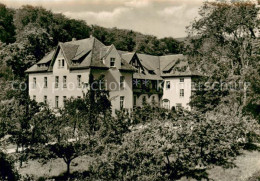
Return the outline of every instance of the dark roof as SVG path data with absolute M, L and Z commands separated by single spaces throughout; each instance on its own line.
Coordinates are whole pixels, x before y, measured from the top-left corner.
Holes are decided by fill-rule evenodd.
M 177 55 L 172 55 L 160 56 L 160 70 L 164 70 L 168 65 L 169 68 L 170 64 L 174 64 L 175 61 L 179 59 L 181 60 L 185 59 L 185 56 L 182 54 L 175 54 Z
M 143 54 L 138 53 L 137 55 L 139 59 L 145 68 L 149 70 L 154 70 L 154 71 L 158 69 L 159 69 L 159 58 L 160 57 L 151 55 Z
M 37 63 L 38 64 L 42 64 L 47 63 L 51 61 L 53 56 L 55 52 L 55 50 L 54 50 L 50 52 L 49 52 L 46 56 L 41 59 L 42 60 Z
M 131 65 L 125 60 L 123 59 L 121 59 L 121 66 L 120 70 L 126 71 L 130 71 L 135 72 L 138 70 Z
M 35 72 L 52 71 L 52 66 L 55 59 L 59 50 L 61 50 L 63 53 L 70 69 L 86 69 L 91 67 L 105 69 L 110 69 L 103 64 L 102 58 L 106 57 L 115 46 L 114 45 L 106 46 L 96 38 L 92 37 L 91 38 L 74 41 L 67 42 L 63 43 L 59 43 L 58 47 L 54 50 L 49 53 L 41 60 L 36 64 L 29 68 L 26 72 Z M 156 80 L 161 80 L 161 77 L 174 76 L 185 76 L 198 75 L 198 72 L 194 71 L 191 71 L 186 57 L 181 54 L 161 56 L 156 56 L 138 53 L 118 50 L 117 51 L 121 57 L 121 66 L 120 70 L 125 71 L 138 71 L 130 63 L 134 56 L 138 58 L 144 69 L 141 73 L 135 73 L 133 78 Z M 45 64 L 45 66 L 38 66 L 41 64 Z

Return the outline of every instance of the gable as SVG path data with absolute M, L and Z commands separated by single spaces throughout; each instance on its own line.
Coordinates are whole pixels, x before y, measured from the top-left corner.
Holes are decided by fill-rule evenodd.
M 53 70 L 54 74 L 55 72 L 59 72 L 68 71 L 69 66 L 67 60 L 66 62 L 66 57 L 65 57 L 63 52 L 62 49 L 59 49 L 58 53 L 57 51 L 57 56 L 55 56 L 55 58 L 53 62 Z
M 103 64 L 104 62 L 105 66 L 110 67 L 110 63 L 112 57 L 113 58 L 115 59 L 115 67 L 119 69 L 121 68 L 121 57 L 114 45 L 112 45 L 109 49 L 105 56 L 104 58 L 103 56 Z

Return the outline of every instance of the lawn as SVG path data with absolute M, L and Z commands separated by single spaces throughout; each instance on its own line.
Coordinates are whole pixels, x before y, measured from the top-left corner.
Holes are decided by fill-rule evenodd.
M 210 178 L 216 181 L 256 181 L 260 176 L 260 152 L 254 151 L 250 152 L 248 151 L 244 151 L 244 154 L 237 157 L 235 162 L 238 167 L 228 169 L 224 169 L 220 167 L 215 167 L 208 171 Z M 35 178 L 42 177 L 48 177 L 57 176 L 66 171 L 66 166 L 62 159 L 56 159 L 44 164 L 40 163 L 34 160 L 34 161 L 31 160 L 21 168 L 19 169 L 19 173 L 23 175 L 29 174 L 35 176 Z M 88 169 L 88 165 L 90 164 L 92 159 L 86 156 L 77 158 L 73 162 L 71 168 L 71 172 L 76 171 L 83 171 Z M 188 179 L 184 178 L 179 181 L 187 181 Z
M 50 161 L 49 161 L 45 164 L 35 160 L 30 160 L 21 167 L 23 168 L 19 168 L 19 173 L 24 176 L 28 174 L 34 176 L 34 178 L 45 177 L 50 177 L 57 176 L 66 171 L 66 166 L 65 162 L 61 159 L 54 159 Z M 78 172 L 85 171 L 88 169 L 88 166 L 91 162 L 92 158 L 85 156 L 81 156 L 83 157 L 76 158 L 71 164 L 71 173 L 75 171 L 80 171 Z
M 248 152 L 250 151 L 243 151 L 244 154 L 237 157 L 236 161 L 235 159 L 235 164 L 238 166 L 234 168 L 224 169 L 220 167 L 215 167 L 208 171 L 209 177 L 211 179 L 217 181 L 258 181 L 257 179 L 260 174 L 260 152 L 256 151 Z M 188 179 L 183 178 L 181 181 L 187 181 Z

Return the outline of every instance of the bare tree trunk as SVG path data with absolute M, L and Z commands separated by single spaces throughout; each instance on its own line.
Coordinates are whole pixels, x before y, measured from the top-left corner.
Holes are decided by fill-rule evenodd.
M 69 160 L 66 162 L 67 166 L 67 171 L 66 172 L 68 178 L 70 174 L 70 168 L 71 160 Z

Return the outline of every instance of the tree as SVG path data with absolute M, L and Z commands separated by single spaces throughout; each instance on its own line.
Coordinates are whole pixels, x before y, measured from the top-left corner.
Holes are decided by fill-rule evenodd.
M 186 49 L 189 56 L 190 63 L 192 64 L 203 73 L 208 76 L 208 82 L 214 83 L 216 81 L 220 83 L 223 82 L 232 83 L 232 87 L 236 86 L 238 87 L 235 91 L 229 90 L 233 88 L 228 86 L 228 94 L 217 95 L 220 97 L 226 97 L 230 105 L 237 104 L 239 114 L 242 114 L 243 107 L 247 105 L 250 101 L 248 94 L 251 90 L 247 83 L 252 72 L 259 67 L 259 38 L 257 35 L 259 28 L 260 22 L 258 17 L 259 9 L 253 2 L 247 1 L 221 1 L 217 2 L 205 2 L 199 11 L 200 19 L 194 21 L 188 29 L 190 40 Z M 205 96 L 198 91 L 198 97 Z M 209 104 L 211 104 L 211 99 L 209 99 Z M 242 85 L 238 84 L 242 81 Z
M 60 109 L 59 114 L 51 125 L 52 129 L 50 131 L 50 139 L 53 144 L 49 144 L 48 147 L 50 152 L 54 157 L 58 157 L 63 159 L 67 166 L 66 176 L 70 176 L 70 166 L 72 161 L 76 158 L 85 155 L 92 155 L 101 151 L 103 146 L 101 139 L 106 136 L 100 132 L 104 133 L 104 129 L 101 127 L 105 125 L 106 116 L 110 118 L 111 113 L 110 108 L 111 104 L 107 98 L 108 94 L 100 90 L 95 91 L 91 89 L 83 98 L 79 99 L 75 99 L 71 98 L 66 101 L 64 108 Z M 45 149 L 44 145 L 41 149 Z
M 187 112 L 179 111 L 174 118 L 166 119 L 152 119 L 148 122 L 131 127 L 131 132 L 125 134 L 121 145 L 108 147 L 106 156 L 93 169 L 98 175 L 97 179 L 122 180 L 177 180 L 184 176 L 191 177 L 199 180 L 204 178 L 208 180 L 207 170 L 214 165 L 226 167 L 233 166 L 233 160 L 238 155 L 245 142 L 245 138 L 247 133 L 254 130 L 255 123 L 253 120 L 249 125 L 248 120 L 239 118 L 229 115 L 212 116 L 210 114 L 206 117 L 202 114 L 198 112 Z
M 8 8 L 3 4 L 0 3 L 0 41 L 1 41 L 8 44 L 11 43 L 13 43 L 15 40 L 15 28 L 13 20 L 14 11 Z
M 1 164 L 0 171 L 0 176 L 1 180 L 16 181 L 18 181 L 20 177 L 17 171 L 15 170 L 14 165 L 14 160 L 0 150 L 0 166 Z

